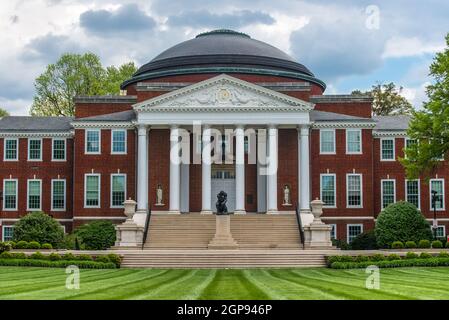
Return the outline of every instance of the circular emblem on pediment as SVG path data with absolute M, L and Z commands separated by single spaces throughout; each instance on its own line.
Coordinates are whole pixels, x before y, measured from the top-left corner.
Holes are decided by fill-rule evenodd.
M 222 88 L 218 90 L 217 95 L 217 100 L 222 103 L 229 102 L 231 98 L 231 94 L 228 89 Z

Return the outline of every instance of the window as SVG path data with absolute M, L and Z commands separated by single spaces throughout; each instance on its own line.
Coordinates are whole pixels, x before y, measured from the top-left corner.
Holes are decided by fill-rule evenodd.
M 404 157 L 407 158 L 406 152 L 406 148 L 407 149 L 416 144 L 417 142 L 417 140 L 406 138 L 405 140 L 405 144 Z
M 100 206 L 100 175 L 98 174 L 86 174 L 85 177 L 85 207 L 88 208 L 99 208 Z
M 42 139 L 28 139 L 28 160 L 31 161 L 41 161 L 42 159 Z
M 335 224 L 330 224 L 331 228 L 332 228 L 331 231 L 331 236 L 330 234 L 331 239 L 337 239 L 337 225 Z
M 386 180 L 381 180 L 381 184 L 382 204 L 382 208 L 386 208 L 389 204 L 395 203 L 396 199 L 395 186 L 395 180 L 391 179 L 384 179 Z
M 335 130 L 320 130 L 320 154 L 335 154 Z
M 41 185 L 42 181 L 37 179 L 31 179 L 29 180 L 28 181 L 28 193 L 27 210 L 31 211 L 41 210 Z
M 13 240 L 13 236 L 14 226 L 3 226 L 2 233 L 2 241 L 11 241 Z
M 113 130 L 111 131 L 112 139 L 111 137 L 112 144 L 111 148 L 112 152 L 112 154 L 124 154 L 126 153 L 127 145 L 127 139 L 126 135 L 127 131 L 125 130 Z
M 100 154 L 101 152 L 100 147 L 101 141 L 100 130 L 86 130 L 85 135 L 86 139 L 85 152 L 87 154 Z
M 363 233 L 363 225 L 361 224 L 348 224 L 347 227 L 347 242 L 350 243 L 352 242 L 354 238 L 358 236 L 359 234 Z
M 18 180 L 16 179 L 5 179 L 4 182 L 3 186 L 4 194 L 3 205 L 3 209 L 7 211 L 13 211 L 17 210 L 17 206 Z
M 444 238 L 442 239 L 446 238 L 445 226 L 437 226 L 436 231 L 436 238 Z
M 249 136 L 245 136 L 244 139 L 244 150 L 245 154 L 248 154 L 249 152 Z
M 18 139 L 11 139 L 5 138 L 4 141 L 4 160 L 7 161 L 17 161 L 18 159 Z
M 349 208 L 353 207 L 354 208 L 361 208 L 362 206 L 362 176 L 359 174 L 348 174 L 347 177 L 347 207 Z
M 335 174 L 322 174 L 321 176 L 320 195 L 321 199 L 325 204 L 326 207 L 335 207 L 336 205 L 336 184 L 335 182 L 336 178 Z
M 52 205 L 51 210 L 54 211 L 63 211 L 65 210 L 66 200 L 66 181 L 62 179 L 53 179 L 51 188 L 52 196 L 51 201 Z
M 53 139 L 52 142 L 52 160 L 55 161 L 65 161 L 66 159 L 66 140 L 64 139 Z
M 381 160 L 384 161 L 394 161 L 395 159 L 395 142 L 394 138 L 390 138 L 386 139 L 381 139 Z
M 420 207 L 420 181 L 418 180 L 406 180 L 406 201 L 410 203 L 415 205 L 419 210 Z
M 435 204 L 436 210 L 444 210 L 445 207 L 444 202 L 444 179 L 431 179 L 430 182 L 430 207 L 432 211 L 434 209 L 433 200 L 433 196 L 432 191 L 436 191 L 436 199 Z
M 111 175 L 111 207 L 123 207 L 123 204 L 126 198 L 126 175 L 122 174 L 115 174 Z
M 361 139 L 361 130 L 359 129 L 347 129 L 346 132 L 346 153 L 349 154 L 361 154 L 362 147 L 361 144 L 362 144 Z

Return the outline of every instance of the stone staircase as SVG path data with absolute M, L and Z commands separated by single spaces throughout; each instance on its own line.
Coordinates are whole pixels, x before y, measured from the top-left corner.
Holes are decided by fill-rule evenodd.
M 135 268 L 265 268 L 287 268 L 310 267 L 324 267 L 326 264 L 324 252 L 310 252 L 306 250 L 206 250 L 145 250 L 141 251 L 126 252 L 123 256 L 122 267 Z
M 262 214 L 247 214 L 245 215 L 231 215 L 231 232 L 234 238 L 239 243 L 239 249 L 245 250 L 260 249 L 302 249 L 295 215 L 291 214 L 268 215 Z M 203 249 L 207 249 L 208 244 L 215 234 L 215 215 L 203 215 L 195 213 L 175 215 L 152 215 L 148 235 L 144 248 L 156 250 Z

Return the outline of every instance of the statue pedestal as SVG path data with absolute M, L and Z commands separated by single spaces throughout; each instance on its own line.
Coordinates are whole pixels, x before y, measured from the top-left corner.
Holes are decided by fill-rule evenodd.
M 209 242 L 208 247 L 210 249 L 238 249 L 238 244 L 233 238 L 230 229 L 230 215 L 216 215 L 216 229 L 214 238 Z
M 125 247 L 140 248 L 142 244 L 143 240 L 143 235 L 144 227 L 137 225 L 132 219 L 128 219 L 122 224 L 115 226 L 116 232 L 116 238 L 115 247 Z
M 321 200 L 315 199 L 317 200 L 312 201 L 311 204 L 313 220 L 309 225 L 304 226 L 304 247 L 307 249 L 332 249 L 332 242 L 330 237 L 332 226 L 324 224 L 320 218 L 323 212 L 322 208 L 324 204 Z

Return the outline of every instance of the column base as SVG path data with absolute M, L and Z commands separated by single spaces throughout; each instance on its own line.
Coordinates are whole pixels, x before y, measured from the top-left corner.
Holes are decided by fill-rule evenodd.
M 274 215 L 272 214 L 276 215 L 274 214 L 279 214 L 279 211 L 277 210 L 271 209 L 267 211 L 266 214 Z
M 209 210 L 202 210 L 200 213 L 200 214 L 209 215 L 213 214 L 213 211 Z
M 236 215 L 245 215 L 246 213 L 246 211 L 244 210 L 235 210 L 234 213 Z

